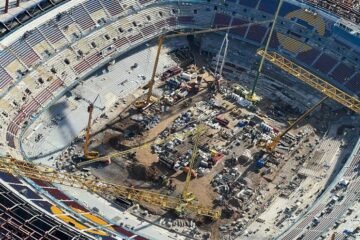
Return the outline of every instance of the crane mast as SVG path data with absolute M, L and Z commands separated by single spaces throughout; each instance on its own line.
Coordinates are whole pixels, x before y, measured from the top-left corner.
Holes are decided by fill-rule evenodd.
M 201 126 L 197 128 L 195 133 L 194 136 L 194 144 L 191 157 L 189 161 L 189 170 L 187 173 L 186 177 L 185 184 L 182 194 L 182 199 L 186 202 L 188 202 L 194 200 L 194 195 L 188 191 L 190 185 L 190 181 L 192 176 L 192 172 L 194 167 L 194 165 L 198 152 L 198 147 L 200 136 L 203 130 L 203 127 Z
M 95 151 L 89 151 L 88 146 L 89 148 L 90 138 L 91 124 L 93 111 L 94 109 L 94 104 L 99 96 L 99 94 L 92 103 L 89 103 L 89 105 L 87 109 L 89 115 L 88 116 L 88 122 L 85 135 L 85 141 L 83 146 L 84 154 L 85 159 L 89 160 L 98 157 L 99 153 Z

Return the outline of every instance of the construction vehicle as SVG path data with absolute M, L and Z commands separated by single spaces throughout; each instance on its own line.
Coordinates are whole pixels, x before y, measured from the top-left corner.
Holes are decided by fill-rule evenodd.
M 301 121 L 308 116 L 319 106 L 329 97 L 325 96 L 327 97 L 322 98 L 318 103 L 308 110 L 302 115 L 298 118 L 291 124 L 281 133 L 276 136 L 269 144 L 266 144 L 266 148 L 267 152 L 273 152 L 278 144 L 279 144 L 283 136 L 284 136 L 294 127 Z
M 153 87 L 155 83 L 155 77 L 158 65 L 161 50 L 165 39 L 183 36 L 194 35 L 196 35 L 206 33 L 217 32 L 221 31 L 234 29 L 244 27 L 246 27 L 250 25 L 263 24 L 268 23 L 273 21 L 271 20 L 267 20 L 265 21 L 248 23 L 239 25 L 227 26 L 229 27 L 212 28 L 203 30 L 187 32 L 183 32 L 167 35 L 161 35 L 158 39 L 157 47 L 158 45 L 158 47 L 152 74 L 150 80 L 146 86 L 147 89 L 148 87 L 148 91 L 146 95 L 146 99 L 142 100 L 135 101 L 134 103 L 134 107 L 138 109 L 142 109 L 147 106 L 151 104 L 152 104 L 151 97 L 152 97 Z
M 99 153 L 95 151 L 89 151 L 90 135 L 91 127 L 92 115 L 94 107 L 94 103 L 95 103 L 99 96 L 98 94 L 97 96 L 93 102 L 91 103 L 89 103 L 89 105 L 87 109 L 89 115 L 88 118 L 88 122 L 85 135 L 85 141 L 83 147 L 84 154 L 84 158 L 87 160 L 90 160 L 98 157 L 99 155 Z

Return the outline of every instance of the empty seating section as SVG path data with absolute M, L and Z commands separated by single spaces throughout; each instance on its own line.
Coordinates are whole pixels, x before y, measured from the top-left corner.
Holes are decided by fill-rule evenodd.
M 358 73 L 354 75 L 345 85 L 348 89 L 355 93 L 360 97 L 360 73 Z
M 81 62 L 74 66 L 74 69 L 77 74 L 80 74 L 84 72 L 90 68 L 90 65 L 84 60 L 81 61 Z
M 86 60 L 89 64 L 92 67 L 99 63 L 103 58 L 100 54 L 96 52 L 97 53 L 95 53 L 90 56 L 86 58 Z
M 72 208 L 80 210 L 84 212 L 88 212 L 88 210 L 76 202 L 74 201 L 65 201 L 62 203 L 64 203 L 70 207 L 72 207 Z
M 236 34 L 242 37 L 245 37 L 246 34 L 248 29 L 248 26 L 246 25 L 247 26 L 238 27 L 230 30 L 231 33 Z M 233 26 L 237 26 L 248 24 L 248 22 L 240 19 L 234 18 L 231 25 Z
M 341 52 L 343 53 L 347 53 L 345 52 L 351 49 L 351 47 L 350 46 L 343 42 L 335 38 L 334 41 L 334 43 L 338 46 L 336 47 L 344 51 Z
M 51 206 L 53 206 L 49 201 L 45 200 L 33 200 L 32 202 L 40 208 L 44 210 L 49 213 L 53 213 L 51 211 Z
M 249 40 L 259 43 L 261 43 L 266 33 L 268 28 L 263 26 L 257 25 L 252 25 L 251 27 L 250 25 L 246 38 Z
M 55 21 L 57 25 L 58 25 L 60 29 L 63 29 L 74 23 L 74 21 L 71 17 L 69 12 L 63 12 L 65 13 L 61 13 L 56 16 Z
M 193 16 L 179 16 L 178 19 L 178 23 L 181 24 L 190 24 L 195 23 L 194 18 Z
M 16 58 L 9 50 L 5 49 L 5 50 L 0 51 L 0 66 L 5 67 L 11 63 L 16 60 Z
M 326 74 L 334 67 L 337 62 L 337 60 L 328 55 L 329 54 L 323 53 L 313 65 L 314 68 L 325 74 Z
M 117 39 L 114 43 L 114 45 L 118 48 L 122 47 L 124 45 L 129 43 L 129 42 L 126 37 L 124 37 Z
M 275 14 L 276 10 L 278 6 L 279 2 L 278 0 L 261 0 L 260 5 L 259 3 L 258 9 L 267 13 L 271 14 Z
M 169 17 L 171 18 L 166 19 L 166 21 L 169 27 L 170 26 L 175 26 L 176 24 L 176 18 L 174 17 Z
M 68 223 L 71 222 L 73 227 L 86 232 L 92 234 L 96 237 L 102 236 L 102 239 L 115 240 L 105 232 L 92 227 L 100 225 L 117 232 L 123 236 L 129 237 L 133 239 L 146 240 L 145 238 L 135 235 L 131 232 L 119 226 L 111 225 L 105 220 L 98 216 L 93 214 L 87 209 L 71 199 L 52 185 L 38 180 L 32 180 L 41 186 L 42 190 L 48 193 L 59 202 L 66 205 L 74 212 L 80 214 L 72 216 L 58 207 L 33 190 L 17 178 L 12 175 L 6 173 L 0 172 L 0 180 L 5 182 L 17 192 L 22 195 L 34 205 L 24 201 L 0 182 L 0 239 L 8 228 L 2 229 L 4 217 L 11 217 L 11 220 L 16 220 L 20 229 L 26 229 L 26 233 L 20 237 L 25 237 L 34 236 L 33 240 L 40 239 L 46 234 L 46 239 L 52 239 L 56 240 L 71 239 L 69 236 L 77 236 L 77 239 L 89 239 L 74 231 L 66 228 L 63 224 L 59 223 L 54 219 L 46 215 L 35 207 L 36 206 L 43 210 L 52 216 Z M 86 220 L 83 223 L 80 219 Z M 25 239 L 23 238 L 15 238 L 18 239 Z
M 140 40 L 142 37 L 141 33 L 139 33 L 128 37 L 128 38 L 132 44 L 133 43 L 134 43 Z
M 92 19 L 86 11 L 82 5 L 78 5 L 71 10 L 73 19 L 77 22 L 81 29 L 85 31 L 92 27 L 96 26 L 95 25 L 94 21 Z
M 0 68 L 0 89 L 4 88 L 5 87 L 12 81 L 12 77 L 6 72 L 6 70 L 1 67 Z
M 285 16 L 289 13 L 293 11 L 298 10 L 301 8 L 297 6 L 288 2 L 283 2 L 282 6 L 279 12 L 279 16 L 285 17 L 283 16 Z
M 282 48 L 290 52 L 295 54 L 309 50 L 311 47 L 301 41 L 302 40 L 295 39 L 284 34 L 279 32 L 278 31 L 276 35 L 280 43 Z
M 13 175 L 1 172 L 0 173 L 0 179 L 1 179 L 6 182 L 9 183 L 15 183 L 20 184 L 22 183 L 19 179 L 14 176 Z M 0 186 L 2 186 L 1 183 Z
M 38 195 L 38 194 L 33 191 L 28 187 L 23 185 L 11 184 L 11 188 L 12 186 L 16 191 L 21 193 L 23 195 L 28 199 L 41 199 L 43 198 Z
M 231 19 L 231 17 L 227 15 L 223 14 L 216 13 L 218 14 L 215 14 L 213 25 L 215 27 L 222 27 L 229 26 Z
M 239 1 L 238 3 L 245 6 L 249 7 L 254 8 L 258 5 L 259 0 L 239 0 Z
M 30 115 L 35 112 L 36 112 L 36 111 L 40 106 L 40 105 L 36 100 L 32 100 L 27 104 L 26 104 L 22 110 L 25 114 L 29 116 Z
M 64 41 L 64 39 L 66 43 L 67 41 L 64 35 L 57 26 L 57 24 L 52 20 L 47 23 L 40 26 L 39 29 L 40 31 L 51 44 L 54 44 L 60 41 Z
M 10 134 L 11 133 L 6 133 L 6 142 L 8 146 L 12 148 L 16 148 L 15 144 L 15 140 L 14 135 Z
M 144 36 L 147 36 L 152 34 L 156 32 L 156 30 L 154 26 L 153 25 L 149 25 L 145 27 L 144 27 L 141 29 L 140 30 Z
M 0 37 L 4 38 L 8 34 L 20 26 L 24 26 L 28 21 L 36 18 L 42 13 L 50 11 L 58 5 L 69 0 L 58 0 L 54 1 L 46 0 L 41 0 L 33 1 L 34 3 L 37 2 L 37 4 L 28 4 L 29 1 L 24 1 L 20 1 L 20 6 L 15 8 L 15 4 L 10 3 L 9 13 L 5 14 L 2 7 L 0 13 L 5 17 L 2 17 L 0 27 Z M 2 0 L 1 3 L 2 4 L 6 1 Z M 3 5 L 0 6 L 3 7 Z
M 314 48 L 310 49 L 310 50 L 299 53 L 296 58 L 300 60 L 301 62 L 305 63 L 305 64 L 310 66 L 314 61 L 320 54 L 320 51 Z
M 43 41 L 45 41 L 44 37 L 42 36 L 38 29 L 35 29 L 30 32 L 27 32 L 24 36 L 24 40 L 28 43 L 30 47 L 34 47 L 35 46 Z
M 343 63 L 341 63 L 332 71 L 331 75 L 335 80 L 341 83 L 343 83 L 349 79 L 355 72 L 354 68 L 347 65 Z
M 324 36 L 326 27 L 325 22 L 323 18 L 320 14 L 314 14 L 306 11 L 302 9 L 298 9 L 300 10 L 293 11 L 288 14 L 287 14 L 285 18 L 291 20 L 296 21 L 297 23 L 309 28 L 309 30 L 315 29 L 317 33 L 321 36 Z
M 46 234 L 46 239 L 65 240 L 76 238 L 85 240 L 87 238 L 80 233 L 73 230 L 68 229 L 65 225 L 58 222 L 56 220 L 46 216 L 40 211 L 33 207 L 30 203 L 26 202 L 19 197 L 2 184 L 0 182 L 0 238 L 11 239 L 17 239 L 21 240 L 26 239 L 31 239 L 35 240 L 42 239 Z M 15 188 L 27 197 L 29 193 L 30 198 L 36 196 L 38 199 L 39 195 L 24 186 L 12 184 L 11 186 Z M 0 178 L 6 182 L 10 178 L 15 178 L 10 175 L 1 173 Z
M 89 0 L 85 2 L 84 1 L 84 6 L 89 13 L 91 14 L 103 9 L 102 6 L 98 0 Z
M 10 46 L 10 48 L 15 55 L 28 67 L 34 66 L 40 59 L 40 58 L 29 45 L 25 42 L 21 40 L 19 41 L 17 41 Z
M 109 16 L 107 12 L 100 3 L 99 0 L 89 0 L 85 2 L 84 1 L 84 6 L 90 15 L 94 22 L 99 24 L 102 25 L 105 23 L 106 23 L 106 18 L 107 20 Z
M 102 0 L 102 3 L 105 7 L 108 13 L 112 16 L 116 16 L 123 12 L 123 9 L 117 0 Z
M 48 100 L 50 99 L 52 95 L 59 87 L 63 85 L 63 83 L 60 79 L 56 79 L 45 89 L 43 90 L 37 95 L 29 103 L 24 105 L 19 112 L 8 126 L 7 130 L 6 139 L 9 147 L 14 148 L 16 148 L 14 141 L 14 136 L 18 135 L 19 127 L 24 121 L 40 108 L 42 104 L 43 104 Z
M 55 198 L 59 200 L 70 200 L 67 196 L 57 189 L 55 188 L 45 188 L 47 189 L 43 189 L 50 193 L 50 195 L 51 195 Z
M 155 23 L 156 28 L 161 29 L 167 25 L 167 24 L 166 20 L 161 20 Z

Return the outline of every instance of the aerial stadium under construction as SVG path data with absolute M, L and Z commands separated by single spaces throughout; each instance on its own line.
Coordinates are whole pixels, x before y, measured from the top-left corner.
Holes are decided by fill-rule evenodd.
M 194 0 L 190 1 L 144 0 L 4 0 L 0 11 L 0 239 L 104 239 L 289 239 L 359 239 L 360 184 L 360 2 L 356 0 L 301 0 Z

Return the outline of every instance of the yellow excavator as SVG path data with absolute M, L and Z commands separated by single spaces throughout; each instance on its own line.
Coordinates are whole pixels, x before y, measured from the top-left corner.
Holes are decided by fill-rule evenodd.
M 155 82 L 155 77 L 158 65 L 160 54 L 163 44 L 165 40 L 166 39 L 184 36 L 195 35 L 214 32 L 218 32 L 228 30 L 244 27 L 246 27 L 252 25 L 263 24 L 268 23 L 274 21 L 272 20 L 266 20 L 268 21 L 254 22 L 245 24 L 229 26 L 225 27 L 213 28 L 202 30 L 187 32 L 182 32 L 166 35 L 161 35 L 158 39 L 157 48 L 158 46 L 154 65 L 150 81 L 148 83 L 146 86 L 148 89 L 148 91 L 146 95 L 146 99 L 142 100 L 135 101 L 133 105 L 134 105 L 134 107 L 138 109 L 142 109 L 153 103 L 152 99 L 152 95 L 153 89 Z

